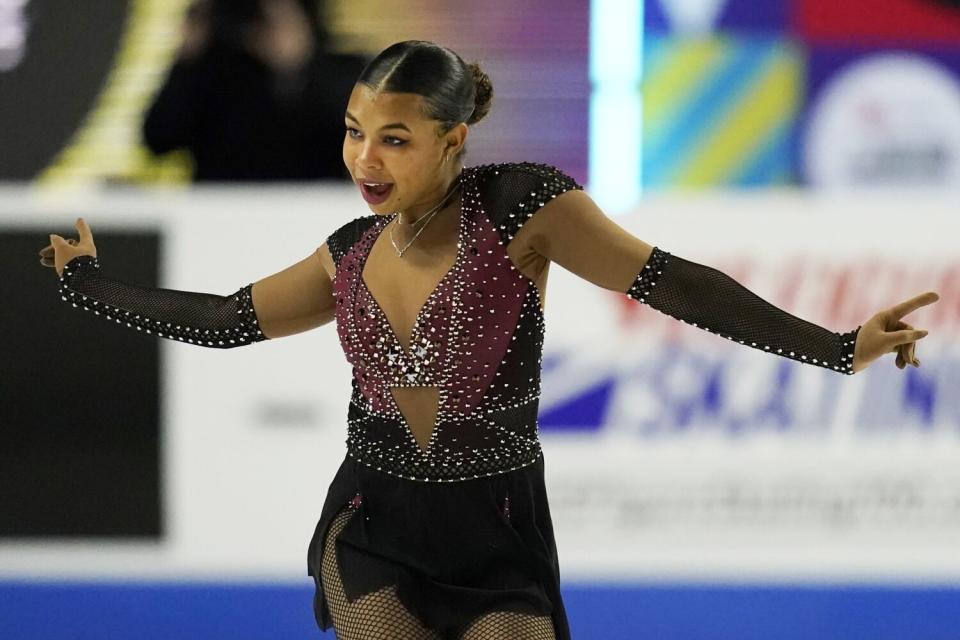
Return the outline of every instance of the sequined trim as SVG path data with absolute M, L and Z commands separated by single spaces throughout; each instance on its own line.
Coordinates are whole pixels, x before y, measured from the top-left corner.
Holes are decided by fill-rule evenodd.
M 461 212 L 458 258 L 421 307 L 412 329 L 410 350 L 405 351 L 361 275 L 371 247 L 389 219 L 382 216 L 342 228 L 327 241 L 339 256 L 334 286 L 338 335 L 348 361 L 353 365 L 353 391 L 348 412 L 347 455 L 366 466 L 405 479 L 427 482 L 454 482 L 500 474 L 533 464 L 542 454 L 537 423 L 544 324 L 536 284 L 515 268 L 506 251 L 507 242 L 542 203 L 579 184 L 550 166 L 525 163 L 465 168 L 461 174 Z M 425 449 L 420 446 L 391 394 L 391 387 L 436 386 L 439 392 L 436 422 Z M 525 186 L 542 183 L 524 193 L 484 191 L 502 183 L 487 181 L 500 173 Z M 519 199 L 509 209 L 487 210 L 484 197 L 500 192 Z
M 362 235 L 369 227 L 377 222 L 382 217 L 376 214 L 370 214 L 353 220 L 345 224 L 328 236 L 326 242 L 332 258 L 336 266 L 339 267 L 341 259 L 346 252 L 357 242 Z
M 582 186 L 569 176 L 555 167 L 544 163 L 522 162 L 520 163 L 497 163 L 476 166 L 468 169 L 474 175 L 482 175 L 488 173 L 494 176 L 510 172 L 520 172 L 539 178 L 538 182 L 516 204 L 503 214 L 493 217 L 504 244 L 508 244 L 530 218 L 549 201 L 570 190 L 583 190 Z
M 851 331 L 843 334 L 834 333 L 839 361 L 832 364 L 825 360 L 819 360 L 786 348 L 768 345 L 762 345 L 752 341 L 748 344 L 743 340 L 712 330 L 697 323 L 688 323 L 682 318 L 676 318 L 683 322 L 715 334 L 726 339 L 802 362 L 830 369 L 846 375 L 853 375 L 853 361 L 856 338 L 862 325 Z M 625 294 L 638 302 L 648 304 L 647 299 L 656 286 L 664 270 L 669 268 L 671 254 L 654 246 L 650 257 Z
M 454 482 L 494 475 L 526 466 L 536 461 L 542 453 L 536 421 L 536 403 L 533 404 L 533 421 L 518 426 L 501 423 L 496 417 L 478 412 L 462 416 L 449 416 L 438 423 L 427 449 L 421 449 L 403 420 L 388 414 L 376 413 L 359 398 L 352 398 L 348 418 L 347 453 L 351 458 L 379 471 L 410 480 L 429 482 Z
M 834 369 L 848 375 L 854 375 L 853 366 L 856 340 L 862 324 L 855 329 L 849 332 L 843 334 L 839 334 L 841 342 L 841 367 L 833 366 Z
M 252 283 L 240 288 L 232 297 L 237 303 L 238 324 L 234 327 L 225 329 L 207 329 L 153 319 L 142 314 L 116 307 L 73 290 L 71 286 L 75 279 L 99 273 L 100 263 L 96 257 L 85 255 L 72 258 L 65 266 L 60 281 L 61 299 L 87 311 L 93 311 L 95 315 L 102 315 L 108 319 L 145 333 L 202 346 L 216 348 L 230 348 L 249 344 L 267 339 L 261 331 L 252 303 Z
M 650 257 L 626 293 L 626 295 L 642 303 L 646 302 L 645 297 L 649 295 L 652 288 L 656 286 L 657 281 L 662 273 L 662 269 L 666 266 L 670 254 L 661 250 L 655 246 Z
M 369 468 L 397 477 L 408 480 L 424 482 L 434 482 L 438 483 L 449 482 L 459 482 L 498 475 L 526 467 L 536 462 L 543 453 L 539 450 L 534 458 L 530 460 L 514 466 L 502 468 L 492 471 L 464 476 L 460 476 L 448 478 L 411 476 L 396 472 L 388 467 L 374 463 L 359 456 L 353 452 L 348 450 L 347 456 Z

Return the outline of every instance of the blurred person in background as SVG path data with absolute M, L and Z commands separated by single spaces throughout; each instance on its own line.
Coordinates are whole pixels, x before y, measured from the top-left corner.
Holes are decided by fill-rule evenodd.
M 16 67 L 25 54 L 26 44 L 29 31 L 29 22 L 24 13 L 29 0 L 0 0 L 0 72 L 8 71 Z
M 185 147 L 194 157 L 194 181 L 305 181 L 323 179 L 349 179 L 339 153 L 342 131 L 338 124 L 354 81 L 367 60 L 357 56 L 327 52 L 328 35 L 321 21 L 322 7 L 319 0 L 195 0 L 186 13 L 178 58 L 142 122 L 145 144 L 157 155 Z
M 140 331 L 204 347 L 229 348 L 300 333 L 336 320 L 337 335 L 353 373 L 347 416 L 347 453 L 330 486 L 307 555 L 307 572 L 315 582 L 314 611 L 318 625 L 344 639 L 568 640 L 570 631 L 560 591 L 559 562 L 544 480 L 544 459 L 537 430 L 547 271 L 552 261 L 599 287 L 624 294 L 663 313 L 746 346 L 850 376 L 886 353 L 897 353 L 896 367 L 919 366 L 913 345 L 928 333 L 902 322 L 901 317 L 939 298 L 929 291 L 881 311 L 855 329 L 841 334 L 800 319 L 770 304 L 718 270 L 672 255 L 615 225 L 573 179 L 552 165 L 524 162 L 462 166 L 468 132 L 490 111 L 494 91 L 488 74 L 447 48 L 421 40 L 390 45 L 363 69 L 343 113 L 342 160 L 371 212 L 336 228 L 316 250 L 291 266 L 226 296 L 137 286 L 102 275 L 90 227 L 78 218 L 79 240 L 50 235 L 50 245 L 40 250 L 41 264 L 57 269 L 64 301 Z

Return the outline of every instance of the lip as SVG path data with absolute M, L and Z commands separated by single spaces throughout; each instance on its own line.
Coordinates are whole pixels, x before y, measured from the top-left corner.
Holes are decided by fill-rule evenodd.
M 393 183 L 381 182 L 365 179 L 360 179 L 357 181 L 362 197 L 370 204 L 376 205 L 382 203 L 390 197 L 393 187 Z M 384 184 L 389 184 L 389 188 L 382 194 L 376 194 L 366 188 L 364 182 Z

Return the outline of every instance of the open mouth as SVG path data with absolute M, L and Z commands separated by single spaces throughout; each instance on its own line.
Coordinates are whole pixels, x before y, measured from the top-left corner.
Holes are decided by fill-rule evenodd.
M 362 181 L 360 184 L 361 192 L 365 200 L 373 204 L 377 204 L 386 200 L 393 187 L 393 183 L 382 183 Z

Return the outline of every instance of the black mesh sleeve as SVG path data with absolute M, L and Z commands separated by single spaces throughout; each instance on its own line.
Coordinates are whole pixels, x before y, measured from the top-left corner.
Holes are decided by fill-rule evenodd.
M 852 375 L 854 348 L 860 326 L 847 333 L 836 333 L 787 313 L 764 300 L 725 274 L 713 268 L 688 261 L 654 247 L 653 253 L 626 293 L 630 297 L 684 322 L 742 344 L 809 364 L 824 367 L 843 374 Z
M 63 301 L 131 328 L 161 337 L 213 348 L 234 348 L 267 339 L 261 331 L 252 303 L 252 282 L 229 296 L 136 286 L 102 276 L 97 258 L 87 255 L 75 257 L 66 264 L 59 282 Z

